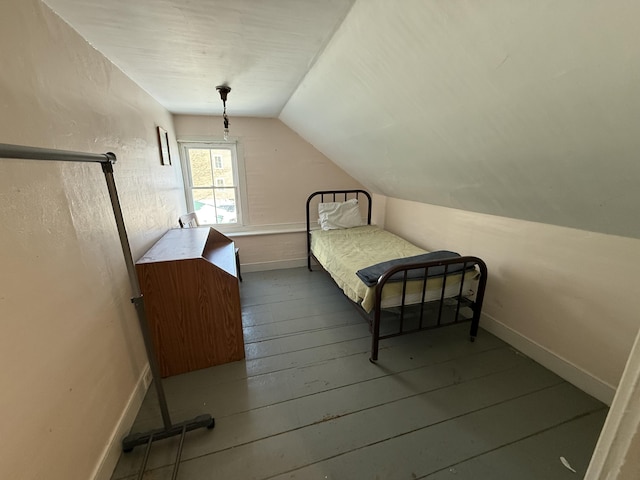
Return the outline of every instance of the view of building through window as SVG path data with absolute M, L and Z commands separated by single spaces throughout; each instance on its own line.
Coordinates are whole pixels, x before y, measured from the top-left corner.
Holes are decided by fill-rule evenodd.
M 218 146 L 213 147 L 186 145 L 184 149 L 186 157 L 188 172 L 185 172 L 185 180 L 188 185 L 188 200 L 192 203 L 200 224 L 234 224 L 238 222 L 237 202 L 238 191 L 234 152 L 232 147 Z

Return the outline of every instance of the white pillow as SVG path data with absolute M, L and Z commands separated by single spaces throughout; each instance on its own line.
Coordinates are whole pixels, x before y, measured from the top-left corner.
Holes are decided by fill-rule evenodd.
M 322 230 L 349 228 L 364 225 L 360 212 L 357 199 L 352 199 L 344 202 L 335 202 L 319 203 L 318 208 L 319 217 L 318 221 L 321 226 Z

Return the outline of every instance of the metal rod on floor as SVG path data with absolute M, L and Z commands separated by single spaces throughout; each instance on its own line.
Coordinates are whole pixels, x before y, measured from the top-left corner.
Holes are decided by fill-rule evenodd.
M 144 456 L 139 470 L 138 475 L 136 480 L 142 480 L 144 475 L 150 452 L 153 440 L 153 434 L 151 434 L 148 439 L 147 445 L 146 447 Z
M 113 165 L 117 160 L 114 153 L 97 154 L 31 147 L 18 145 L 0 144 L 0 158 L 55 161 L 87 162 L 100 163 L 105 177 L 121 245 L 133 294 L 132 301 L 136 310 L 154 383 L 157 393 L 164 424 L 164 428 L 145 433 L 137 433 L 128 435 L 122 442 L 124 451 L 131 451 L 133 447 L 183 433 L 198 428 L 205 427 L 211 429 L 216 423 L 211 415 L 205 414 L 177 425 L 173 425 L 170 418 L 161 378 L 157 364 L 154 346 L 150 334 L 145 309 L 125 226 L 113 174 Z
M 176 480 L 180 464 L 182 454 L 184 439 L 186 432 L 186 427 L 184 425 L 181 433 L 180 440 L 177 453 L 171 480 Z

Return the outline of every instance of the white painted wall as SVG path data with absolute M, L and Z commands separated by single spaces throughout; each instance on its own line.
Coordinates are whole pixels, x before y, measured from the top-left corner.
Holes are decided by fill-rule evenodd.
M 637 220 L 640 138 L 637 131 L 640 115 L 640 31 L 637 27 L 640 5 L 637 0 L 571 0 L 529 1 L 495 0 L 489 2 L 405 0 L 358 0 L 325 50 L 282 111 L 279 118 L 374 193 L 453 208 L 619 235 L 640 238 L 640 224 Z
M 488 265 L 489 275 L 481 325 L 504 339 L 589 393 L 608 403 L 612 400 L 640 324 L 637 311 L 632 300 L 638 293 L 637 267 L 640 263 L 640 240 L 469 212 L 391 198 L 386 199 L 385 227 L 418 245 L 430 250 L 446 249 L 483 258 Z
M 140 380 L 147 363 L 131 298 L 131 292 L 104 178 L 100 165 L 0 159 L 0 337 L 0 479 L 86 480 L 92 478 L 109 478 L 120 451 L 119 443 L 137 410 L 144 388 Z M 102 153 L 112 150 L 118 157 L 114 173 L 134 258 L 138 258 L 185 210 L 179 165 L 161 167 L 155 125 L 161 125 L 171 133 L 171 153 L 178 157 L 170 114 L 37 0 L 3 0 L 0 25 L 0 143 Z
M 237 141 L 239 154 L 244 156 L 248 202 L 243 213 L 246 219 L 244 233 L 228 233 L 240 249 L 240 256 L 244 271 L 306 265 L 305 203 L 308 196 L 316 190 L 362 188 L 360 184 L 278 119 L 236 117 L 231 119 L 230 127 L 231 139 Z M 221 140 L 222 126 L 222 117 L 174 115 L 176 134 L 179 140 Z M 227 233 L 222 226 L 221 231 Z

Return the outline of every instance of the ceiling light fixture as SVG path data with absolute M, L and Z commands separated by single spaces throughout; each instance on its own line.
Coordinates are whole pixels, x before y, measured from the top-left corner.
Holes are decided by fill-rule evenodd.
M 231 89 L 228 85 L 220 85 L 215 88 L 220 94 L 220 96 L 223 102 L 223 125 L 224 123 L 223 137 L 226 142 L 229 138 L 229 121 L 226 112 L 226 104 L 227 96 Z

